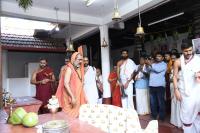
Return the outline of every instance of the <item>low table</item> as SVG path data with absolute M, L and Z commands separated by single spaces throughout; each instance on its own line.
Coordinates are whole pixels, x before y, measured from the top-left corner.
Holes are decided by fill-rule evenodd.
M 72 118 L 68 116 L 63 112 L 59 112 L 55 114 L 47 114 L 39 115 L 39 121 L 38 125 L 39 125 L 51 120 L 66 120 L 68 123 L 70 131 L 70 133 L 105 133 L 100 129 L 95 127 L 86 123 L 86 122 L 81 121 L 77 118 Z M 21 126 L 23 125 L 18 125 L 14 126 L 10 124 L 0 123 L 0 132 L 3 133 L 37 133 L 37 129 L 36 127 L 28 128 Z
M 28 112 L 33 112 L 38 113 L 38 111 L 40 107 L 42 104 L 42 102 L 41 101 L 36 99 L 32 97 L 27 96 L 25 97 L 19 97 L 13 98 L 17 101 L 15 102 L 17 103 L 13 104 L 13 110 L 14 110 L 18 107 L 22 107 Z M 8 106 L 3 108 L 5 109 L 4 110 L 9 114 L 9 109 L 10 107 Z

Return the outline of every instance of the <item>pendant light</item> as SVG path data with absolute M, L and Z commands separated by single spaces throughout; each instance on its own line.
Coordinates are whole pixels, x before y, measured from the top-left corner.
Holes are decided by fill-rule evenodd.
M 74 48 L 73 43 L 71 37 L 71 13 L 70 4 L 70 0 L 68 0 L 68 4 L 69 14 L 69 41 L 66 42 L 67 48 L 66 52 L 67 51 L 70 52 L 74 52 L 75 51 Z
M 118 4 L 118 0 L 115 0 L 114 11 L 112 18 L 112 20 L 117 21 L 121 20 L 121 16 L 119 12 Z
M 138 26 L 136 32 L 136 34 L 134 35 L 139 36 L 143 36 L 145 34 L 144 29 L 141 25 L 141 20 L 140 9 L 139 0 L 138 1 L 138 11 L 139 21 Z

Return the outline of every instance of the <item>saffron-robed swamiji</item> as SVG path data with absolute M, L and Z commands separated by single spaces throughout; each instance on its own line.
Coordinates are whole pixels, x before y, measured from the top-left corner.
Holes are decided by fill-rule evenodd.
M 65 113 L 71 117 L 78 117 L 79 113 L 79 109 L 81 105 L 86 103 L 85 95 L 84 93 L 83 86 L 84 68 L 83 70 L 81 66 L 82 62 L 82 55 L 78 52 L 74 52 L 76 53 L 73 53 L 71 58 L 71 62 L 67 64 L 61 74 L 61 78 L 60 79 L 58 88 L 56 93 L 56 97 L 58 98 L 60 106 Z

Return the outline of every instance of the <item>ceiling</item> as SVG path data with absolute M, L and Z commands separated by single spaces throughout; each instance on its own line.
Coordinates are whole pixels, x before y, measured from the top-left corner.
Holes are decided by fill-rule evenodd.
M 200 1 L 198 0 L 192 0 L 194 1 L 188 0 L 171 0 L 171 1 L 162 5 L 152 9 L 146 12 L 142 13 L 141 17 L 142 19 L 142 26 L 144 27 L 146 35 L 144 40 L 148 41 L 151 34 L 155 37 L 159 35 L 164 36 L 165 32 L 168 35 L 172 35 L 174 30 L 180 32 L 178 33 L 188 32 L 188 30 L 189 26 L 193 26 L 193 23 L 195 14 L 200 14 Z M 138 24 L 138 17 L 137 15 L 134 17 L 126 20 L 125 23 L 125 29 L 119 30 L 113 29 L 109 29 L 109 35 L 111 47 L 113 49 L 115 49 L 132 45 L 136 44 L 137 39 L 135 36 L 136 29 Z M 90 37 L 80 40 L 76 43 L 82 43 L 86 44 L 91 45 L 98 43 L 99 43 L 99 33 L 96 33 Z M 175 18 L 165 21 L 159 23 L 151 26 L 148 26 L 149 23 L 168 17 L 176 14 L 182 12 L 184 12 L 184 14 Z M 96 38 L 96 42 L 95 40 L 94 38 Z
M 84 0 L 70 0 L 71 7 L 71 11 L 75 13 L 82 14 L 86 14 L 90 16 L 100 17 L 101 16 L 109 13 L 113 10 L 114 6 L 114 0 L 95 0 L 95 2 L 90 6 L 89 7 L 85 6 Z M 60 11 L 68 11 L 68 0 L 33 0 L 33 6 L 48 9 L 54 9 L 54 7 L 58 7 Z M 131 1 L 138 1 L 136 0 L 119 0 L 119 5 L 122 6 Z M 2 1 L 16 2 L 16 0 L 4 0 Z M 101 9 L 102 7 L 102 11 Z
M 88 34 L 92 34 L 99 30 L 99 26 L 104 24 L 109 25 L 113 23 L 112 21 L 112 17 L 114 5 L 114 0 L 96 0 L 91 6 L 87 7 L 84 4 L 84 0 L 71 0 L 71 21 L 73 25 L 72 28 L 73 33 L 72 35 L 72 39 L 74 40 L 78 40 L 89 35 Z M 1 11 L 2 15 L 6 16 L 22 18 L 34 20 L 46 21 L 51 22 L 56 22 L 60 23 L 65 24 L 66 27 L 69 22 L 68 15 L 68 5 L 67 0 L 33 0 L 33 6 L 27 10 L 25 12 L 23 9 L 19 8 L 17 3 L 16 0 L 1 0 Z M 134 16 L 138 11 L 137 0 L 118 0 L 119 4 L 119 10 L 122 17 L 122 21 L 126 20 L 132 16 Z M 140 0 L 140 2 L 141 10 L 145 10 L 150 8 L 162 2 L 164 2 L 167 0 Z M 56 19 L 56 11 L 54 10 L 54 6 L 55 7 L 59 8 L 58 13 L 58 19 Z M 58 35 L 65 34 L 61 36 L 67 36 L 67 31 L 63 31 L 58 34 Z M 67 27 L 63 29 L 68 29 Z

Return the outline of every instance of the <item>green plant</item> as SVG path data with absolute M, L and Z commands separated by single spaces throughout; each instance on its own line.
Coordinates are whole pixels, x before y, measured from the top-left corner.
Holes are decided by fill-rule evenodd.
M 22 9 L 27 10 L 28 7 L 32 6 L 33 1 L 31 0 L 16 0 L 18 3 L 19 7 L 24 8 Z

